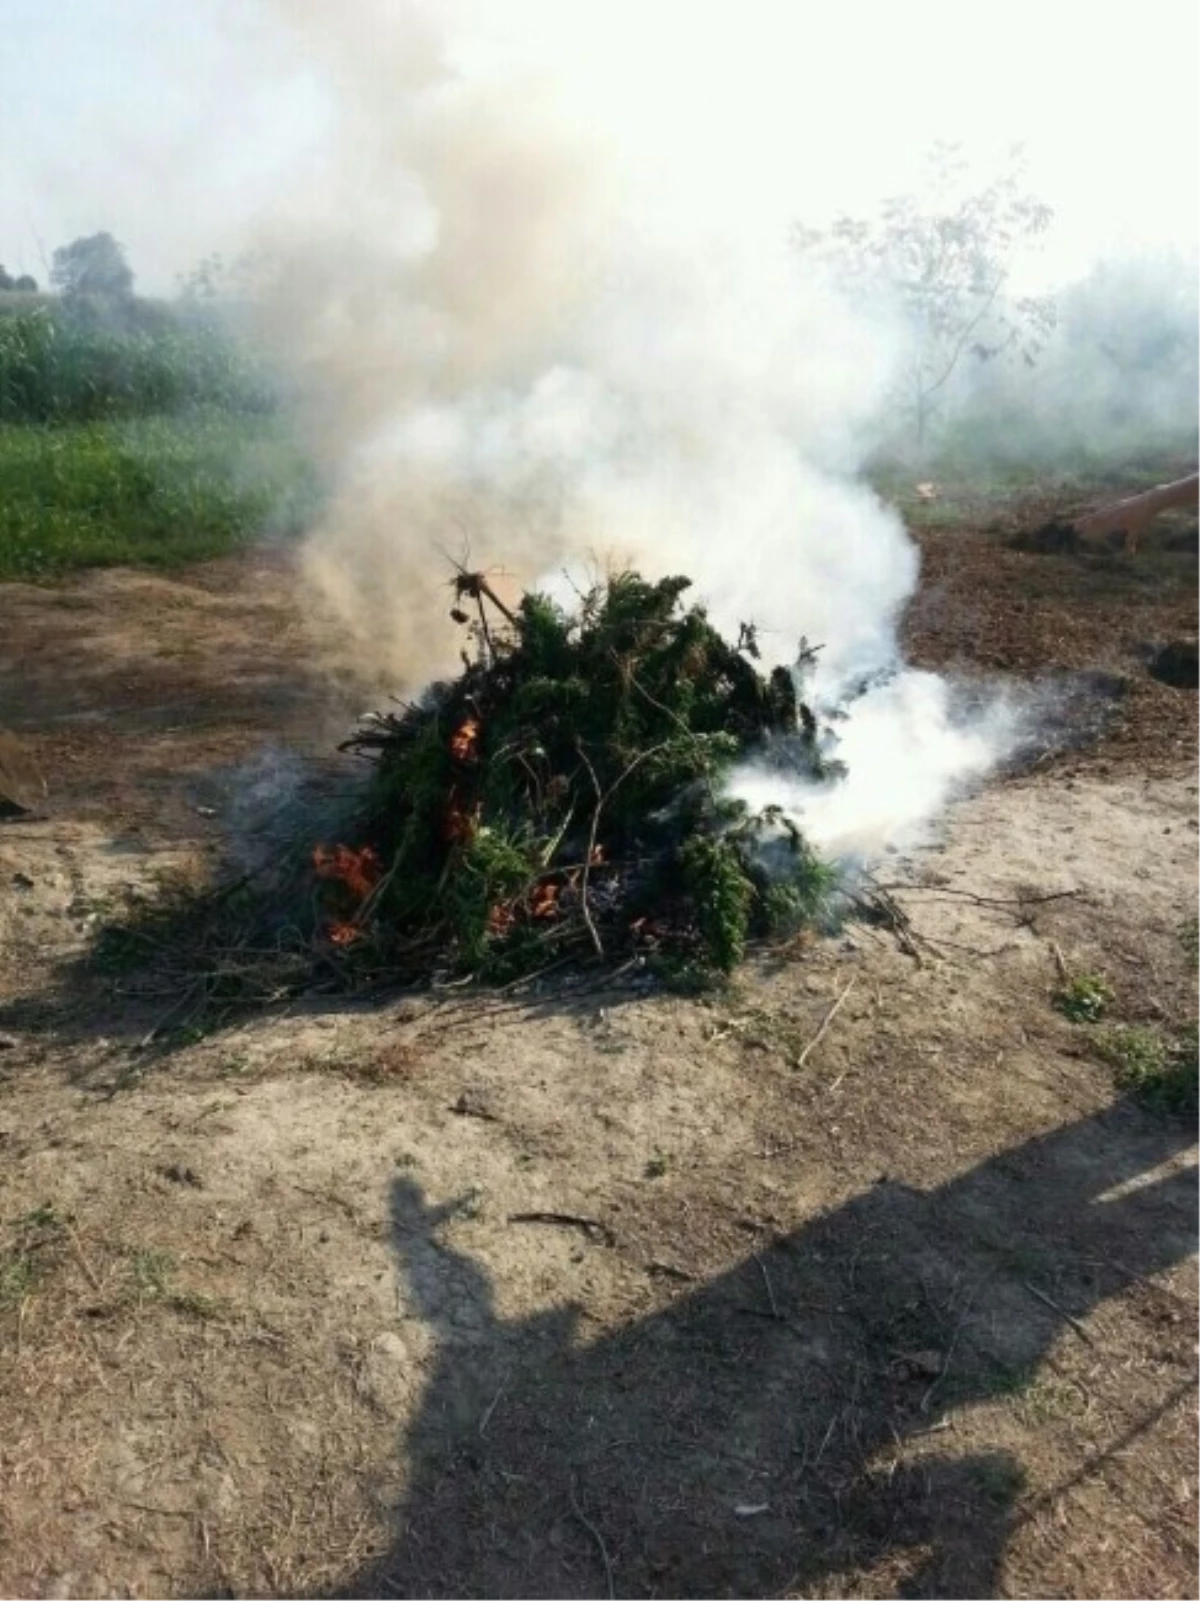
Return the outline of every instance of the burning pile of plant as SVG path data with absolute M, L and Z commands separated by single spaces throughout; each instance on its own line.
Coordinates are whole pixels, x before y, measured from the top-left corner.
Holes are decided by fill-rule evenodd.
M 345 746 L 372 759 L 373 771 L 349 838 L 315 851 L 321 921 L 316 937 L 349 965 L 406 975 L 450 968 L 493 981 L 515 977 L 577 955 L 616 958 L 648 953 L 673 964 L 729 971 L 754 936 L 793 931 L 817 913 L 831 879 L 792 822 L 775 808 L 757 814 L 723 792 L 723 779 L 734 765 L 754 753 L 814 779 L 833 779 L 842 769 L 822 756 L 819 731 L 786 668 L 760 675 L 753 629 L 745 626 L 736 647 L 717 634 L 702 608 L 682 604 L 690 580 L 675 576 L 653 584 L 630 572 L 591 589 L 570 616 L 542 594 L 527 593 L 515 610 L 504 605 L 484 575 L 464 572 L 458 576 L 453 616 L 469 633 L 463 673 L 398 712 L 367 719 Z
M 531 592 L 510 610 L 480 573 L 457 578 L 453 617 L 468 631 L 462 673 L 397 712 L 366 718 L 343 747 L 370 760 L 368 779 L 333 808 L 320 799 L 329 774 L 270 831 L 272 850 L 246 875 L 217 889 L 186 884 L 103 931 L 91 960 L 125 999 L 172 1000 L 166 1021 L 214 1016 L 312 991 L 359 990 L 456 974 L 492 983 L 511 981 L 574 961 L 651 964 L 672 982 L 692 983 L 736 967 L 752 938 L 792 933 L 821 915 L 834 878 L 779 807 L 756 812 L 728 793 L 726 778 L 750 757 L 817 784 L 843 775 L 787 668 L 760 674 L 754 629 L 745 625 L 735 646 L 722 639 L 700 607 L 682 603 L 690 580 L 677 576 L 653 584 L 630 572 L 591 589 L 570 616 L 545 596 Z

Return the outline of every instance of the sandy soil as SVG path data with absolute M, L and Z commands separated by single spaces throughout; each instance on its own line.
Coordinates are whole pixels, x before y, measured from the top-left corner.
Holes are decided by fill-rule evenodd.
M 0 1405 L 0 1589 L 9 1594 L 1196 1595 L 1194 1130 L 1115 1093 L 1110 1070 L 1051 1003 L 1061 972 L 1106 974 L 1122 1020 L 1169 1026 L 1195 1014 L 1194 970 L 1181 933 L 1196 910 L 1195 698 L 1145 674 L 1146 647 L 1196 627 L 1195 556 L 1183 551 L 1075 558 L 1013 552 L 998 531 L 945 527 L 923 535 L 927 577 L 907 629 L 915 658 L 977 672 L 1097 671 L 1125 688 L 1104 738 L 959 802 L 938 844 L 881 869 L 918 933 L 915 956 L 869 925 L 762 956 L 729 994 L 698 1001 L 585 983 L 550 985 L 524 999 L 441 997 L 295 1008 L 160 1050 L 140 1044 L 172 997 L 149 1009 L 118 1005 L 72 967 L 111 908 L 220 846 L 242 764 L 266 743 L 319 753 L 346 727 L 346 686 L 329 685 L 285 565 L 223 563 L 175 580 L 111 572 L 57 588 L 1 590 L 0 722 L 17 733 L 35 817 L 0 823 Z

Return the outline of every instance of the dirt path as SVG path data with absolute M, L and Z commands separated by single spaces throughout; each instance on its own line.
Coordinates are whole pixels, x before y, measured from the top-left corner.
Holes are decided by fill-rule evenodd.
M 968 654 L 958 601 L 993 573 L 969 662 L 1095 667 L 1130 678 L 1123 716 L 1103 744 L 958 804 L 941 844 L 887 870 L 922 939 L 916 958 L 867 926 L 762 961 L 728 996 L 700 1003 L 641 992 L 548 988 L 530 1001 L 328 1008 L 254 1020 L 162 1055 L 139 1048 L 145 1017 L 84 1008 L 54 984 L 108 905 L 221 838 L 231 768 L 270 739 L 321 750 L 346 710 L 308 671 L 311 638 L 281 567 L 216 568 L 178 583 L 113 574 L 55 591 L 6 591 L 0 722 L 19 727 L 51 790 L 45 817 L 0 825 L 0 1340 L 4 1341 L 0 1589 L 16 1594 L 1196 1594 L 1194 1175 L 1190 1129 L 1115 1095 L 1110 1071 L 1050 1003 L 1060 972 L 1107 974 L 1121 1018 L 1154 1026 L 1194 1014 L 1194 972 L 1181 934 L 1196 911 L 1195 700 L 1145 678 L 1140 642 L 1194 623 L 1194 562 L 1178 557 L 1117 632 L 1113 575 L 1067 589 L 1068 559 L 1026 557 L 941 534 L 927 539 L 928 586 L 910 623 L 913 649 L 929 661 Z

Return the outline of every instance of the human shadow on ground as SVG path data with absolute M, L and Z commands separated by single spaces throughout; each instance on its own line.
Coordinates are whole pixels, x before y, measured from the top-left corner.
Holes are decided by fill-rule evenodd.
M 457 1205 L 428 1206 L 415 1182 L 398 1179 L 392 1193 L 394 1236 L 407 1306 L 436 1332 L 439 1353 L 418 1414 L 401 1442 L 408 1486 L 390 1551 L 337 1590 L 340 1595 L 467 1596 L 860 1594 L 869 1569 L 872 1594 L 994 1596 L 1024 1472 L 1010 1453 L 956 1454 L 944 1421 L 972 1405 L 1021 1391 L 1064 1329 L 1113 1294 L 1182 1259 L 1195 1247 L 1195 1169 L 1153 1171 L 1189 1146 L 1194 1132 L 1121 1104 L 998 1155 L 930 1193 L 884 1181 L 653 1314 L 587 1344 L 580 1309 L 566 1308 L 515 1321 L 498 1317 L 488 1273 L 437 1237 Z

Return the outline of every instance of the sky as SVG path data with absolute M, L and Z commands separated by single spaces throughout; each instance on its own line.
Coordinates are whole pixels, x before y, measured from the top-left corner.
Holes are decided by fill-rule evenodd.
M 605 149 L 629 181 L 685 215 L 705 215 L 718 228 L 782 236 L 795 219 L 819 226 L 839 212 L 861 213 L 917 180 L 924 154 L 936 139 L 960 141 L 984 169 L 1015 141 L 1025 145 L 1029 187 L 1055 208 L 1058 220 L 1029 281 L 1075 277 L 1100 253 L 1170 247 L 1196 252 L 1199 180 L 1195 81 L 1200 19 L 1195 0 L 1142 0 L 1136 7 L 1084 5 L 1080 0 L 1015 0 L 989 9 L 938 0 L 842 0 L 837 7 L 803 0 L 438 0 L 433 11 L 449 26 L 460 71 L 485 76 L 520 66 L 546 74 L 563 118 Z M 303 192 L 338 124 L 336 75 L 295 22 L 306 0 L 1 0 L 0 93 L 8 133 L 0 148 L 0 263 L 44 280 L 51 250 L 79 235 L 107 228 L 124 244 L 141 289 L 161 294 L 209 251 L 235 252 L 261 219 Z M 400 0 L 307 0 L 330 5 L 366 47 Z

